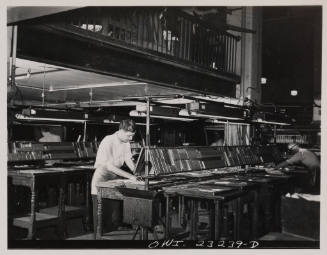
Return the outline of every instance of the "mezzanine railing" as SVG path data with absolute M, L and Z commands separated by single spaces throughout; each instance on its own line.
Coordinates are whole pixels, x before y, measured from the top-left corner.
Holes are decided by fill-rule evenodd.
M 204 22 L 199 19 L 176 8 L 149 8 L 135 7 L 131 8 L 111 7 L 91 7 L 77 10 L 71 13 L 66 19 L 66 24 L 96 33 L 104 36 L 111 40 L 127 46 L 140 49 L 171 59 L 199 66 L 213 72 L 235 74 L 236 68 L 236 58 L 238 38 L 224 31 L 219 30 L 213 26 Z

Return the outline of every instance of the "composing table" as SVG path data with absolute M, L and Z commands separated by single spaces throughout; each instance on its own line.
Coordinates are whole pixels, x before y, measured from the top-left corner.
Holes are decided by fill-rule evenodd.
M 198 178 L 179 175 L 159 178 L 150 181 L 150 190 L 144 190 L 144 185 L 138 185 L 129 180 L 114 180 L 100 183 L 97 185 L 98 191 L 98 213 L 97 240 L 103 237 L 102 223 L 101 225 L 103 214 L 102 199 L 111 199 L 123 201 L 124 219 L 124 223 L 131 223 L 135 225 L 144 226 L 144 230 L 153 227 L 154 218 L 163 220 L 161 217 L 161 210 L 155 211 L 153 206 L 155 201 L 159 201 L 159 207 L 165 206 L 166 210 L 164 223 L 165 229 L 165 239 L 173 237 L 171 229 L 171 219 L 172 213 L 170 205 L 174 198 L 178 198 L 178 221 L 180 224 L 185 214 L 184 208 L 186 204 L 184 198 L 189 202 L 189 213 L 190 238 L 195 240 L 197 234 L 198 214 L 199 201 L 207 201 L 210 205 L 208 209 L 209 214 L 210 238 L 213 240 L 219 240 L 222 236 L 223 229 L 226 229 L 226 221 L 221 220 L 227 214 L 232 213 L 234 222 L 233 227 L 233 237 L 236 241 L 240 236 L 240 222 L 247 212 L 247 222 L 251 223 L 250 233 L 245 233 L 252 238 L 257 238 L 261 233 L 263 229 L 260 228 L 259 223 L 263 223 L 270 230 L 279 230 L 280 222 L 280 199 L 282 194 L 289 189 L 289 185 L 285 185 L 294 177 L 282 173 L 278 171 L 269 174 L 262 170 L 260 171 L 246 171 L 239 173 L 224 175 L 218 175 L 202 176 Z M 182 236 L 187 234 L 183 228 L 184 232 Z M 224 206 L 228 203 L 228 207 Z M 202 229 L 199 233 L 203 233 Z
M 220 240 L 221 236 L 223 209 L 223 205 L 231 201 L 235 202 L 235 207 L 233 210 L 234 219 L 233 238 L 237 240 L 239 238 L 241 213 L 241 203 L 246 197 L 252 208 L 251 224 L 252 226 L 252 238 L 258 237 L 259 203 L 259 198 L 262 188 L 270 188 L 271 195 L 274 199 L 274 208 L 270 208 L 269 215 L 274 215 L 275 223 L 276 227 L 280 225 L 280 199 L 282 191 L 281 185 L 286 184 L 290 177 L 285 175 L 277 176 L 266 174 L 257 174 L 234 175 L 213 180 L 182 185 L 176 185 L 163 188 L 166 199 L 166 224 L 166 238 L 171 237 L 170 228 L 171 224 L 170 220 L 170 199 L 177 196 L 180 201 L 185 197 L 189 199 L 191 203 L 190 208 L 190 221 L 191 225 L 190 232 L 190 239 L 195 240 L 197 232 L 198 202 L 202 200 L 211 201 L 214 205 L 214 210 L 211 210 L 209 215 L 210 223 L 209 225 L 214 227 L 214 231 L 210 231 L 212 240 Z M 183 207 L 178 209 L 183 211 Z
M 154 204 L 157 198 L 157 196 L 161 192 L 142 190 L 142 186 L 138 189 L 130 188 L 126 187 L 126 185 L 130 187 L 135 185 L 135 182 L 125 179 L 124 180 L 120 179 L 121 180 L 113 180 L 105 182 L 101 182 L 97 184 L 97 199 L 98 203 L 97 218 L 97 222 L 96 239 L 105 239 L 103 235 L 102 219 L 103 217 L 103 208 L 102 204 L 104 199 L 108 199 L 119 200 L 123 201 L 123 214 L 124 222 L 130 224 L 139 226 L 141 230 L 141 239 L 145 241 L 148 237 L 148 229 L 153 227 L 153 219 L 157 216 L 157 212 L 154 207 Z
M 279 232 L 281 229 L 281 220 L 280 216 L 281 200 L 281 196 L 287 191 L 289 191 L 289 181 L 294 177 L 286 175 L 281 175 L 262 173 L 249 173 L 251 174 L 241 175 L 235 177 L 237 180 L 250 182 L 251 183 L 255 183 L 259 185 L 259 200 L 265 200 L 264 194 L 269 195 L 269 201 L 259 201 L 260 204 L 263 204 L 264 208 L 264 214 L 265 218 L 264 220 L 267 224 L 272 226 L 268 226 L 268 231 L 275 231 Z M 270 221 L 273 220 L 273 222 Z
M 87 167 L 71 166 L 69 167 L 51 167 L 35 169 L 14 170 L 10 169 L 8 171 L 8 179 L 9 185 L 20 186 L 24 186 L 30 189 L 31 193 L 31 199 L 30 203 L 31 207 L 29 214 L 20 216 L 14 216 L 12 222 L 14 227 L 15 226 L 28 229 L 28 234 L 27 239 L 34 239 L 35 235 L 36 229 L 49 226 L 55 226 L 59 227 L 63 226 L 67 211 L 65 208 L 65 187 L 70 178 L 78 176 L 84 178 L 86 185 L 85 211 L 86 217 L 86 224 L 89 225 L 90 221 L 89 213 L 90 209 L 90 182 L 93 172 L 92 167 Z M 46 208 L 38 212 L 37 209 L 38 203 L 37 199 L 38 195 L 38 187 L 47 184 L 57 185 L 59 190 L 58 201 L 58 205 L 56 209 L 56 213 L 48 213 L 50 208 Z M 63 233 L 62 237 L 64 237 Z
M 213 202 L 214 206 L 214 209 L 210 211 L 210 226 L 215 226 L 210 232 L 210 238 L 213 240 L 219 240 L 221 236 L 222 223 L 223 219 L 223 205 L 228 202 L 238 199 L 246 194 L 246 192 L 236 187 L 232 187 L 220 186 L 217 184 L 198 183 L 190 185 L 175 186 L 169 187 L 164 189 L 164 194 L 166 198 L 166 231 L 165 235 L 168 239 L 171 235 L 170 231 L 171 229 L 170 199 L 173 197 L 180 196 L 185 197 L 189 199 L 191 203 L 190 210 L 190 240 L 196 240 L 197 229 L 198 215 L 198 205 L 199 201 L 207 200 Z

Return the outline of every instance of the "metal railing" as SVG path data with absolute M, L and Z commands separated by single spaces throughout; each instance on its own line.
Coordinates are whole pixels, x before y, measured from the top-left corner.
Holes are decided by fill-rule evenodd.
M 135 7 L 131 8 L 113 7 L 89 7 L 72 12 L 66 19 L 66 24 L 72 25 L 79 28 L 103 35 L 111 40 L 154 53 L 177 60 L 187 62 L 207 69 L 213 71 L 235 74 L 236 68 L 236 58 L 238 38 L 224 31 L 219 30 L 210 24 L 206 23 L 195 17 L 175 8 L 149 8 Z

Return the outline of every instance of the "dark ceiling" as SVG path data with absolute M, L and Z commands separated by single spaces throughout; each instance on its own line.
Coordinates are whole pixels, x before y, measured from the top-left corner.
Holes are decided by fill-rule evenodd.
M 267 84 L 262 84 L 262 103 L 273 103 L 279 105 L 287 105 L 312 106 L 314 97 L 320 99 L 321 89 L 321 58 L 322 8 L 318 6 L 294 7 L 287 6 L 283 7 L 263 7 L 263 33 L 262 56 L 262 68 L 263 76 L 268 79 Z M 291 96 L 290 91 L 295 88 L 298 92 L 298 96 Z

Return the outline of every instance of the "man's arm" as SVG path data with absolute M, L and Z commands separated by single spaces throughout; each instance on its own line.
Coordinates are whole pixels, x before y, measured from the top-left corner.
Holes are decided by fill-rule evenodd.
M 131 147 L 129 143 L 126 147 L 126 149 L 124 161 L 129 168 L 133 173 L 135 173 L 136 167 L 132 159 L 132 156 Z
M 276 169 L 283 168 L 289 165 L 290 164 L 286 161 L 284 161 L 275 166 Z
M 125 161 L 126 164 L 133 173 L 135 174 L 136 167 L 134 162 L 133 162 L 132 158 L 126 158 Z
M 109 171 L 113 172 L 114 173 L 119 176 L 133 180 L 136 180 L 136 177 L 133 175 L 115 166 L 109 161 L 107 161 L 105 165 Z
M 295 165 L 293 164 L 301 163 L 301 156 L 299 152 L 297 153 L 290 158 L 282 162 L 275 167 L 275 168 L 279 169 L 277 168 L 283 168 L 289 165 Z

